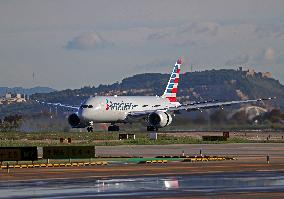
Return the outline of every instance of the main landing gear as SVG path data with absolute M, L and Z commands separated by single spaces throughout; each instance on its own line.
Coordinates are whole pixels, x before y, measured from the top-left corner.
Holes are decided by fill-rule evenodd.
M 158 128 L 153 126 L 147 126 L 147 131 L 156 131 L 157 133 L 158 129 Z
M 88 127 L 87 128 L 88 133 L 89 132 L 93 132 L 93 128 L 94 127 L 90 126 Z
M 119 126 L 112 124 L 112 125 L 108 127 L 108 131 L 119 131 Z

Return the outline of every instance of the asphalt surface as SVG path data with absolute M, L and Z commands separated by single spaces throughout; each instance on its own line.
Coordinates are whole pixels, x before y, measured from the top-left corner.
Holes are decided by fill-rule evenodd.
M 0 198 L 107 198 L 178 198 L 185 198 L 189 197 L 200 198 L 265 198 L 284 198 L 284 144 L 268 143 L 270 144 L 206 144 L 143 146 L 114 146 L 108 147 L 100 146 L 96 147 L 96 153 L 101 156 L 107 156 L 112 155 L 117 156 L 122 155 L 152 157 L 160 155 L 182 155 L 183 151 L 186 155 L 195 155 L 199 154 L 201 149 L 203 155 L 224 155 L 238 158 L 237 160 L 220 162 L 206 162 L 184 163 L 179 162 L 163 164 L 112 164 L 105 166 L 51 168 L 11 169 L 9 174 L 4 170 L 0 171 Z M 265 163 L 267 154 L 270 158 L 270 164 Z
M 282 159 L 284 163 L 284 143 L 245 143 L 241 144 L 188 144 L 166 145 L 130 145 L 108 146 L 96 146 L 96 154 L 99 156 L 110 156 L 108 155 L 117 156 L 131 156 L 154 157 L 160 155 L 182 155 L 183 151 L 187 155 L 199 155 L 201 149 L 202 155 L 221 155 L 239 157 L 248 157 L 257 158 L 261 157 L 266 158 L 267 155 L 281 159 Z
M 63 198 L 124 198 L 144 198 L 148 197 L 155 198 L 170 198 L 196 196 L 200 196 L 211 197 L 215 196 L 257 193 L 277 193 L 284 196 L 284 172 L 268 171 L 262 172 L 237 172 L 201 174 L 164 176 L 162 175 L 143 177 L 106 178 L 77 178 L 76 180 L 70 179 L 54 179 L 40 180 L 20 181 L 0 182 L 0 198 L 52 198 L 56 199 Z

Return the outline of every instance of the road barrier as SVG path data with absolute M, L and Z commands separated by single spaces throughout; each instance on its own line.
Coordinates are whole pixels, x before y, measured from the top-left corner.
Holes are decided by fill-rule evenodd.
M 165 160 L 148 160 L 146 161 L 141 161 L 137 163 L 142 164 L 148 164 L 151 163 L 149 164 L 158 163 L 166 163 L 169 161 Z
M 43 164 L 26 164 L 8 165 L 2 165 L 0 168 L 2 169 L 6 169 L 15 168 L 13 169 L 22 168 L 38 168 L 55 167 L 63 167 L 86 166 L 106 165 L 108 165 L 108 162 L 106 161 L 100 161 L 96 162 L 87 162 L 69 163 L 63 163 Z
M 182 161 L 185 162 L 190 162 L 205 161 L 220 161 L 231 160 L 235 160 L 237 159 L 233 157 L 217 156 L 191 156 L 193 157 L 186 158 Z
M 174 155 L 176 156 L 166 155 L 162 155 L 164 156 L 157 156 L 154 158 L 188 158 L 193 156 L 188 156 L 182 155 L 178 156 Z

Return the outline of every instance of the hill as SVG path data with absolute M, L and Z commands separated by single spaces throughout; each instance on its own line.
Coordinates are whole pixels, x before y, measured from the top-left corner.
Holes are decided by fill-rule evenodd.
M 265 76 L 261 73 L 256 73 L 252 75 L 244 71 L 240 71 L 225 69 L 220 70 L 210 70 L 198 72 L 188 72 L 180 75 L 180 82 L 178 96 L 180 102 L 212 100 L 212 99 L 223 100 L 232 100 L 254 98 L 273 97 L 277 97 L 276 101 L 272 103 L 268 103 L 268 105 L 284 110 L 284 86 L 277 80 Z M 163 93 L 169 78 L 169 74 L 149 73 L 144 74 L 139 74 L 123 79 L 120 83 L 116 83 L 108 85 L 100 85 L 97 87 L 85 87 L 78 89 L 70 90 L 70 89 L 44 94 L 33 94 L 31 98 L 51 102 L 59 102 L 74 105 L 80 104 L 83 100 L 92 95 L 156 95 L 161 95 Z
M 57 90 L 47 87 L 35 87 L 31 88 L 15 87 L 11 88 L 7 87 L 0 87 L 0 96 L 2 96 L 6 94 L 7 93 L 19 93 L 23 94 L 30 95 L 37 93 L 47 93 L 52 92 Z

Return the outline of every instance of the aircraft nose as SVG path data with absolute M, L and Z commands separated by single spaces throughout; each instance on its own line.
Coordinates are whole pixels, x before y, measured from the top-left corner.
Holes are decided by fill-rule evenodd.
M 80 110 L 78 115 L 82 120 L 86 121 L 91 120 L 90 110 L 86 109 L 82 109 L 81 112 Z

